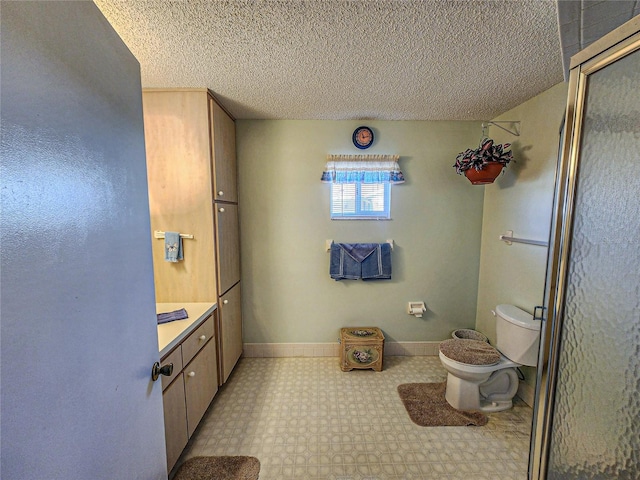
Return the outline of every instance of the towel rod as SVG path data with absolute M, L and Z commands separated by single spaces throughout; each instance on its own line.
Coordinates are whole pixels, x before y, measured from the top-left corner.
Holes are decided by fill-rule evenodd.
M 508 231 L 504 234 L 499 235 L 499 239 L 511 246 L 512 242 L 548 247 L 548 242 L 536 240 L 517 238 L 513 237 L 513 231 Z
M 154 231 L 154 237 L 158 239 L 164 239 L 165 237 L 165 232 L 163 231 Z M 180 234 L 180 237 L 184 239 L 192 239 L 195 237 L 191 234 Z
M 325 249 L 326 251 L 330 251 L 331 249 L 331 245 L 334 241 L 331 239 L 327 239 L 325 242 Z M 392 251 L 394 247 L 394 243 L 393 239 L 387 239 L 385 243 L 391 244 L 390 245 Z

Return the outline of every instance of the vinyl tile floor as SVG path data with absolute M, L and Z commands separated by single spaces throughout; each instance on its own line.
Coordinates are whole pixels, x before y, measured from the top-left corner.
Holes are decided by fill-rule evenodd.
M 532 409 L 516 397 L 513 409 L 488 415 L 489 423 L 482 427 L 420 427 L 411 421 L 397 393 L 397 386 L 404 383 L 445 381 L 446 374 L 437 356 L 384 357 L 384 371 L 363 370 L 341 371 L 337 357 L 241 358 L 226 384 L 220 389 L 181 457 L 179 463 L 195 455 L 247 455 L 257 457 L 261 464 L 259 480 L 309 479 L 352 480 L 448 479 L 473 480 L 526 480 Z

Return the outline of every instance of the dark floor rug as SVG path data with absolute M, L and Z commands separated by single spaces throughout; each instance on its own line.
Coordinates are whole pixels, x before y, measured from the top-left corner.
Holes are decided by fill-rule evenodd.
M 412 421 L 421 426 L 484 426 L 488 421 L 487 416 L 479 412 L 458 410 L 449 405 L 445 398 L 446 382 L 440 383 L 416 383 L 402 384 L 398 386 L 398 393 Z
M 172 480 L 258 480 L 260 465 L 258 458 L 247 456 L 208 456 L 206 457 L 193 457 L 184 462 L 179 468 Z

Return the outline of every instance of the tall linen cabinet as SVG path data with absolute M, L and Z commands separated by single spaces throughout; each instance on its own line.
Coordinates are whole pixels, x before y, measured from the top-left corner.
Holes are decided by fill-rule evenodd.
M 164 241 L 153 237 L 153 257 L 156 298 L 157 303 L 202 302 L 217 302 L 218 307 L 216 327 L 218 378 L 218 385 L 225 383 L 242 353 L 242 325 L 240 283 L 240 262 L 235 129 L 235 121 L 217 101 L 208 89 L 144 89 L 143 103 L 151 220 L 152 231 L 174 231 L 193 235 L 193 239 L 183 239 L 184 260 L 176 263 L 166 262 L 164 258 Z

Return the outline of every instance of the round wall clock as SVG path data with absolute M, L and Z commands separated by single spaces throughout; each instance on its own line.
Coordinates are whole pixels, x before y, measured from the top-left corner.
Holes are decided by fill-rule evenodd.
M 364 126 L 360 126 L 354 130 L 352 138 L 353 142 L 356 147 L 360 149 L 364 149 L 369 148 L 372 144 L 374 140 L 374 135 L 372 129 L 368 127 Z

